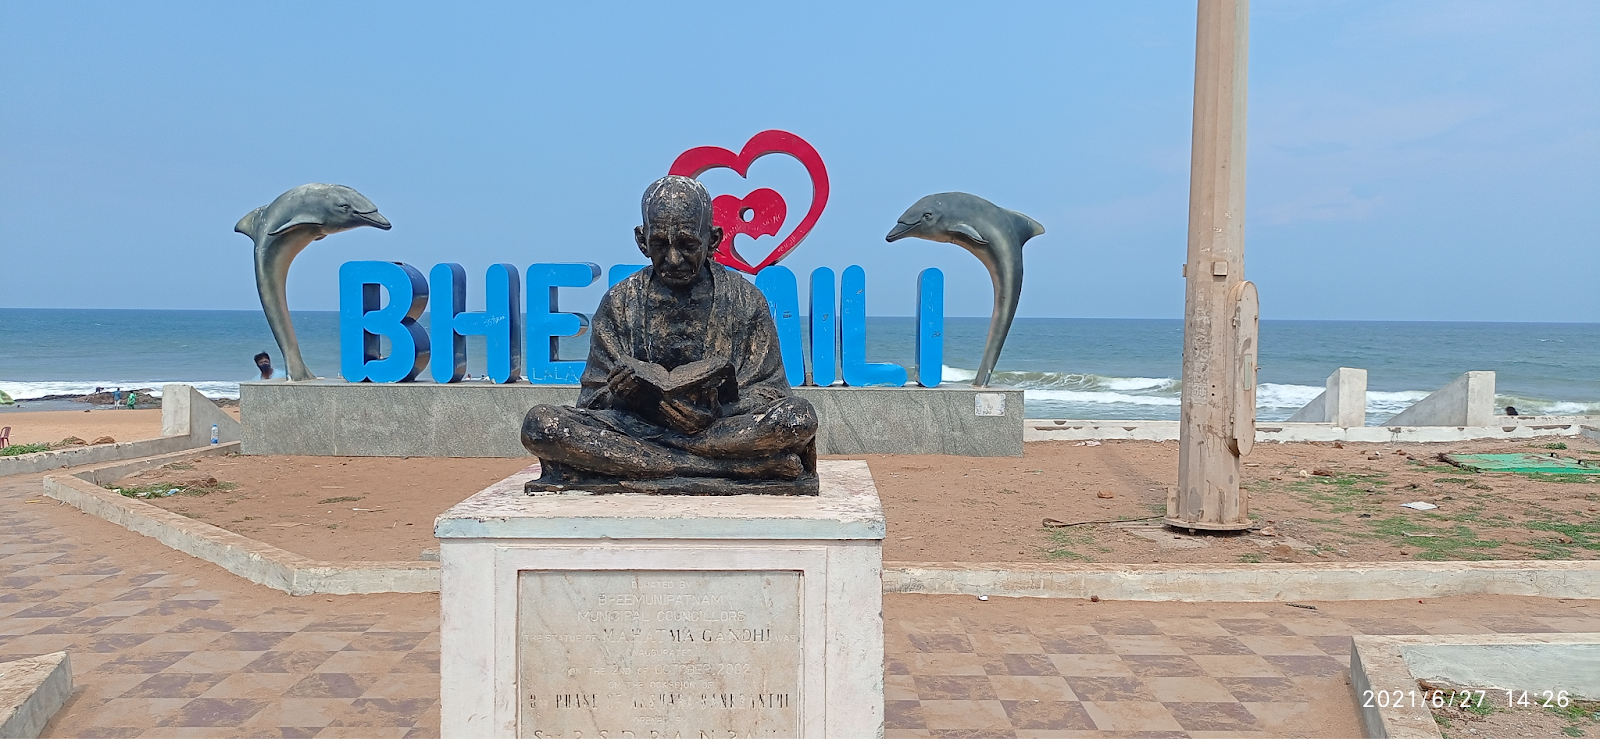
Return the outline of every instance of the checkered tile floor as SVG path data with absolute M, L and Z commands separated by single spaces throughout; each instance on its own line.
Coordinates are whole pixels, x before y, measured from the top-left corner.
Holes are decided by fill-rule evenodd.
M 294 597 L 245 583 L 220 569 L 42 497 L 37 475 L 0 480 L 0 661 L 69 650 L 79 691 L 46 730 L 46 737 L 408 737 L 438 735 L 438 644 L 436 595 Z M 892 737 L 1353 736 L 1359 731 L 1345 680 L 1351 633 L 1478 633 L 1498 631 L 1600 631 L 1600 607 L 1547 600 L 1482 598 L 1418 603 L 1334 603 L 1310 611 L 1269 604 L 1143 604 L 893 595 L 885 597 L 887 736 Z

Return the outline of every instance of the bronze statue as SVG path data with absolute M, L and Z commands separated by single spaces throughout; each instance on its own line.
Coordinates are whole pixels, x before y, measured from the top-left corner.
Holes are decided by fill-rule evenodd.
M 592 319 L 591 347 L 576 407 L 538 405 L 528 411 L 520 434 L 523 445 L 541 460 L 544 475 L 526 486 L 528 493 L 570 491 L 710 495 L 744 494 L 816 494 L 816 412 L 806 400 L 793 395 L 784 371 L 776 329 L 764 297 L 751 283 L 709 259 L 725 235 L 712 224 L 712 200 L 702 184 L 688 177 L 667 176 L 650 185 L 642 200 L 643 224 L 635 229 L 635 241 L 652 265 L 614 285 L 601 300 Z

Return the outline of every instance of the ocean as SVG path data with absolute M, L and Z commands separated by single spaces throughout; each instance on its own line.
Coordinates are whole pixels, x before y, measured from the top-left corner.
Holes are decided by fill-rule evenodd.
M 1522 414 L 1600 414 L 1600 324 L 1298 321 L 1261 321 L 1258 418 L 1281 421 L 1321 392 L 1327 375 L 1341 365 L 1369 370 L 1368 423 L 1378 424 L 1467 370 L 1497 371 L 1498 405 L 1515 405 Z M 92 391 L 98 386 L 132 388 L 187 381 L 211 397 L 238 397 L 238 383 L 256 376 L 251 356 L 265 349 L 281 370 L 283 363 L 261 311 L 199 311 L 0 309 L 0 388 L 18 400 Z M 1023 388 L 1029 418 L 1112 419 L 1177 419 L 1179 412 L 1182 320 L 1019 318 L 1011 330 L 994 382 Z M 338 375 L 337 312 L 294 312 L 293 316 L 305 361 L 320 376 Z M 948 318 L 946 332 L 944 379 L 951 382 L 969 381 L 982 355 L 987 318 Z M 916 334 L 912 317 L 881 317 L 868 319 L 868 361 L 911 364 Z M 480 377 L 484 373 L 482 339 L 469 339 L 469 373 Z M 562 359 L 583 359 L 586 336 L 562 341 Z

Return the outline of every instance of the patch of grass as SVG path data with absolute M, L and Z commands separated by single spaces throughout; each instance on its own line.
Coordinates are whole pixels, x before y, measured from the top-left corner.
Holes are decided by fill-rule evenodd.
M 1563 442 L 1556 442 L 1543 445 L 1540 448 L 1552 450 L 1567 450 L 1568 446 Z
M 1247 552 L 1239 556 L 1239 561 L 1246 563 L 1262 563 L 1263 559 L 1261 554 L 1252 552 Z
M 1518 473 L 1530 481 L 1565 483 L 1583 483 L 1600 484 L 1600 473 L 1591 474 L 1524 472 L 1526 473 Z
M 1472 528 L 1462 525 L 1433 527 L 1413 516 L 1394 516 L 1382 519 L 1373 519 L 1368 522 L 1379 535 L 1398 545 L 1417 550 L 1416 559 L 1434 561 L 1449 560 L 1478 560 L 1491 559 L 1490 555 L 1477 550 L 1499 548 L 1502 542 L 1478 538 Z M 1412 534 L 1429 534 L 1432 536 L 1406 536 Z
M 1474 481 L 1465 478 L 1445 477 L 1440 478 L 1435 478 L 1432 482 L 1439 483 L 1470 484 Z
M 221 490 L 229 490 L 238 486 L 233 482 L 217 482 L 211 477 L 204 481 L 193 481 L 186 483 L 164 481 L 134 486 L 126 486 L 114 484 L 105 484 L 101 486 L 113 490 L 120 490 L 120 494 L 125 497 L 146 499 L 168 496 L 160 495 L 170 490 L 178 490 L 176 494 L 197 497 Z
M 1577 737 L 1586 735 L 1585 726 L 1591 726 L 1600 722 L 1600 702 L 1574 700 L 1565 707 L 1552 705 L 1545 709 L 1555 714 L 1570 725 L 1562 728 L 1562 733 L 1567 736 Z
M 1590 550 L 1600 550 L 1600 541 L 1593 537 L 1600 536 L 1600 522 L 1572 523 L 1553 520 L 1530 522 L 1525 525 L 1531 530 L 1553 532 L 1564 536 L 1570 540 L 1571 546 L 1579 547 Z M 1530 542 L 1531 546 L 1541 547 L 1546 544 L 1538 542 Z M 1560 544 L 1551 544 L 1548 546 L 1565 546 L 1564 542 Z
M 47 444 L 34 443 L 36 444 L 14 444 L 0 449 L 0 456 L 14 456 L 51 450 L 51 446 Z
M 1090 557 L 1075 550 L 1094 543 L 1092 535 L 1071 533 L 1062 529 L 1047 529 L 1046 531 L 1050 539 L 1050 544 L 1046 551 L 1047 557 L 1051 559 L 1061 559 L 1085 561 L 1091 561 Z
M 356 502 L 362 499 L 365 496 L 342 496 L 325 499 L 318 501 L 318 504 L 329 504 L 347 502 Z
M 181 491 L 181 486 L 170 483 L 154 483 L 144 485 L 115 487 L 108 484 L 103 487 L 118 491 L 123 497 L 136 498 L 165 497 L 163 494 L 170 490 L 177 489 Z

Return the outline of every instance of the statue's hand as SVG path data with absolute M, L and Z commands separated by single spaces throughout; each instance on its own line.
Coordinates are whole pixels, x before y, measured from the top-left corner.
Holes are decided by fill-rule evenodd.
M 680 398 L 667 398 L 662 400 L 660 408 L 663 416 L 676 431 L 688 434 L 698 434 L 710 426 L 718 418 L 715 412 L 701 407 L 687 400 Z
M 613 396 L 625 405 L 637 405 L 636 401 L 644 385 L 632 368 L 625 365 L 619 365 L 612 370 L 608 376 L 607 387 Z

